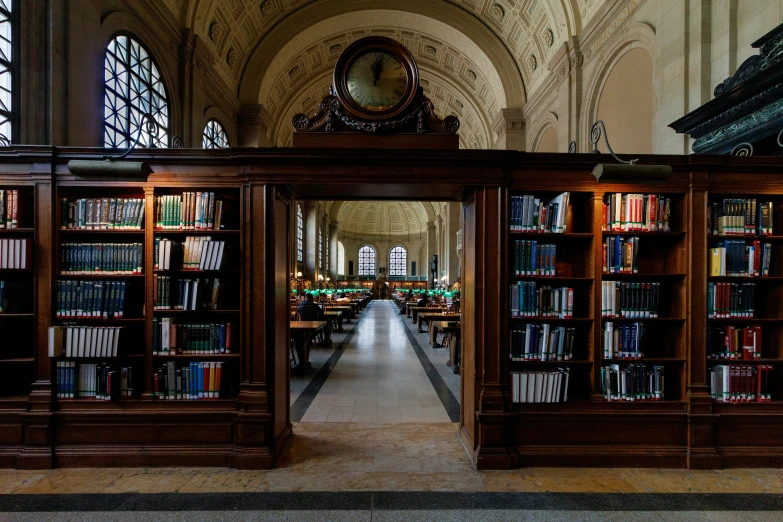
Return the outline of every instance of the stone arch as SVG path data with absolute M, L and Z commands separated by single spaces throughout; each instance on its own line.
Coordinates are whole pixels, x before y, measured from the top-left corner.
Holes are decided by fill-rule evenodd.
M 299 34 L 306 30 L 316 22 L 347 13 L 387 9 L 391 7 L 398 11 L 414 14 L 441 21 L 466 36 L 483 50 L 499 76 L 505 92 L 505 100 L 502 100 L 506 107 L 520 107 L 525 103 L 526 96 L 521 74 L 509 50 L 497 36 L 489 28 L 463 9 L 449 3 L 430 0 L 396 3 L 391 6 L 387 0 L 318 0 L 296 10 L 281 20 L 260 40 L 252 51 L 241 75 L 238 92 L 238 96 L 242 104 L 256 104 L 263 80 L 273 60 L 290 39 L 292 34 Z
M 590 130 L 597 117 L 600 97 L 609 75 L 616 64 L 630 49 L 642 48 L 649 54 L 652 60 L 652 77 L 654 85 L 657 78 L 657 67 L 656 38 L 655 31 L 650 25 L 640 22 L 634 22 L 625 28 L 621 37 L 616 40 L 614 44 L 599 54 L 595 59 L 596 65 L 590 80 L 586 83 L 585 96 L 580 117 L 580 140 L 579 149 L 586 152 L 591 150 L 590 141 Z M 659 102 L 654 97 L 653 102 L 653 114 L 655 114 Z M 652 92 L 655 96 L 655 88 Z
M 550 111 L 546 111 L 540 115 L 536 122 L 528 134 L 530 141 L 527 143 L 526 150 L 536 152 L 539 143 L 545 132 L 549 129 L 553 129 L 559 138 L 558 127 L 558 120 L 556 115 Z
M 100 59 L 100 71 L 103 71 L 103 62 L 108 44 L 115 36 L 123 34 L 132 37 L 145 47 L 152 57 L 164 81 L 168 100 L 169 118 L 169 147 L 175 135 L 182 136 L 181 108 L 177 82 L 179 58 L 177 50 L 170 41 L 168 45 L 162 39 L 161 35 L 152 30 L 140 20 L 129 13 L 119 12 L 113 12 L 103 18 L 101 22 L 101 33 L 98 39 L 104 43 L 101 48 L 95 50 L 97 56 L 92 59 Z M 103 101 L 104 91 L 104 84 L 102 80 L 99 85 L 100 91 L 99 99 Z M 103 143 L 102 133 L 99 142 Z M 100 125 L 101 133 L 104 125 Z

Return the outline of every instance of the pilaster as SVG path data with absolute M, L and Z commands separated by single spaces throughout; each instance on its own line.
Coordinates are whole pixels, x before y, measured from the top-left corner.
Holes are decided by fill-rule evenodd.
M 240 109 L 238 116 L 238 146 L 245 147 L 273 147 L 272 141 L 268 138 L 267 134 L 269 127 L 265 109 L 261 104 L 254 105 L 243 105 Z

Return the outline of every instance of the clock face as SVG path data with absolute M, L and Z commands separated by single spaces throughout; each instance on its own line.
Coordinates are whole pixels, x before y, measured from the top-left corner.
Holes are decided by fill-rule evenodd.
M 389 110 L 402 102 L 407 89 L 409 79 L 406 69 L 395 56 L 383 51 L 371 51 L 359 55 L 348 65 L 346 74 L 348 92 L 353 101 L 362 108 L 368 111 L 376 112 Z

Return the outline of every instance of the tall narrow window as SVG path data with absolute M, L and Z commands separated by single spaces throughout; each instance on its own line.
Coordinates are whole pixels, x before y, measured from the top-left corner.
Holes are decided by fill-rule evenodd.
M 208 121 L 203 132 L 202 143 L 202 149 L 211 149 L 226 148 L 230 147 L 228 138 L 222 125 L 216 120 L 213 119 Z
M 318 242 L 319 267 L 322 272 L 324 269 L 324 262 L 323 239 L 323 227 L 319 227 Z
M 342 242 L 338 240 L 337 245 L 337 275 L 345 275 L 345 248 Z
M 329 273 L 330 267 L 329 263 L 330 253 L 330 235 L 328 231 L 327 231 L 326 235 L 324 255 L 325 257 L 325 265 L 327 274 Z
M 0 0 L 0 134 L 6 138 L 9 144 L 14 139 L 12 123 L 12 81 L 13 49 L 12 0 Z
M 152 140 L 154 147 L 168 147 L 169 121 L 168 102 L 165 88 L 158 68 L 147 51 L 139 42 L 128 36 L 117 36 L 109 43 L 105 57 L 104 147 L 128 148 L 142 128 L 138 146 L 150 147 L 150 136 L 144 126 L 143 114 L 149 113 L 159 126 L 158 133 Z
M 376 268 L 376 252 L 374 248 L 370 246 L 362 246 L 359 251 L 359 276 L 374 276 Z
M 297 230 L 296 234 L 297 248 L 297 262 L 303 262 L 303 214 L 302 209 L 300 204 L 297 204 Z
M 407 252 L 405 248 L 401 246 L 396 246 L 390 251 L 389 258 L 389 276 L 407 276 Z

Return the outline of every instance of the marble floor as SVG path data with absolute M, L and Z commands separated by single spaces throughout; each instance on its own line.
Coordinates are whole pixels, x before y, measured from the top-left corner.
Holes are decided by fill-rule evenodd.
M 426 334 L 413 334 L 391 301 L 372 302 L 360 315 L 359 320 L 351 325 L 348 333 L 333 340 L 338 346 L 331 351 L 341 351 L 332 369 L 326 374 L 320 371 L 321 365 L 319 359 L 325 355 L 315 352 L 314 371 L 302 378 L 292 378 L 292 391 L 304 389 L 301 381 L 308 381 L 323 380 L 317 393 L 309 398 L 310 402 L 300 420 L 294 414 L 292 420 L 303 423 L 448 423 L 458 417 L 458 378 L 456 391 L 447 385 L 426 354 L 423 363 L 420 356 L 421 344 L 411 335 L 421 335 L 426 346 Z M 445 350 L 441 349 L 439 364 L 445 368 Z M 292 406 L 296 404 L 301 395 L 292 395 Z

